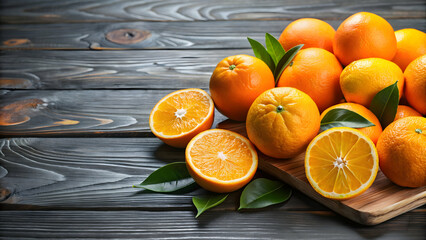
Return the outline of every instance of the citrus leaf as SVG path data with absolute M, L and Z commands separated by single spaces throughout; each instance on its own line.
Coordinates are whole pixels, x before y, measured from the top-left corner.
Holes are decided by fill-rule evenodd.
M 160 192 L 164 193 L 169 192 L 173 192 L 184 189 L 196 184 L 192 177 L 190 175 L 186 167 L 186 162 L 174 162 L 166 165 L 158 169 L 149 175 L 142 183 L 138 185 L 134 185 L 133 187 L 138 188 L 142 188 L 150 190 L 156 192 Z
M 268 33 L 265 34 L 265 39 L 266 47 L 267 51 L 272 58 L 276 66 L 284 55 L 286 53 L 284 49 L 278 40 L 270 34 Z
M 398 80 L 395 83 L 383 89 L 375 95 L 371 103 L 369 108 L 376 116 L 379 120 L 383 128 L 383 129 L 394 120 L 399 102 L 399 92 L 397 84 Z
M 255 40 L 250 38 L 247 38 L 251 46 L 256 57 L 258 58 L 267 64 L 273 73 L 275 69 L 275 65 L 274 62 L 272 58 L 268 52 L 262 44 Z
M 260 178 L 253 181 L 246 186 L 241 195 L 240 200 L 240 206 L 238 210 L 248 208 L 262 208 L 271 205 L 280 203 L 285 201 L 289 199 L 292 193 L 291 188 L 281 182 L 277 181 L 273 181 L 268 179 Z
M 357 113 L 347 109 L 338 108 L 330 110 L 326 115 L 325 113 L 325 115 L 321 121 L 321 130 L 324 130 L 329 129 L 335 127 L 340 127 L 361 128 L 366 127 L 375 126 L 374 124 L 362 116 Z
M 205 211 L 218 205 L 224 201 L 227 198 L 228 194 L 210 194 L 212 195 L 199 196 L 195 196 L 191 199 L 194 205 L 197 209 L 197 213 L 196 218 L 200 215 Z
M 284 55 L 280 60 L 277 65 L 274 72 L 274 77 L 277 84 L 278 81 L 280 76 L 283 71 L 293 59 L 294 57 L 297 53 L 303 46 L 303 44 L 301 44 L 294 47 L 287 51 Z

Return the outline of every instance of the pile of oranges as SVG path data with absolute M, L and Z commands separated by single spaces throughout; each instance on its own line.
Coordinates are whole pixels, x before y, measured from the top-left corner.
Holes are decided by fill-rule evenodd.
M 426 115 L 426 34 L 416 29 L 403 29 L 395 32 L 390 24 L 383 18 L 372 13 L 360 12 L 345 19 L 336 31 L 327 23 L 317 19 L 307 18 L 296 20 L 286 27 L 278 40 L 286 51 L 299 44 L 305 44 L 277 79 L 265 62 L 249 55 L 230 56 L 219 62 L 211 77 L 209 88 L 211 96 L 201 89 L 186 89 L 174 92 L 164 97 L 152 110 L 149 121 L 152 132 L 167 144 L 177 147 L 186 147 L 187 168 L 197 183 L 206 189 L 215 192 L 228 192 L 237 190 L 249 182 L 257 170 L 258 158 L 256 149 L 267 156 L 283 159 L 295 157 L 305 151 L 305 169 L 307 178 L 314 189 L 323 196 L 336 199 L 345 199 L 359 195 L 371 186 L 379 169 L 393 182 L 403 187 L 420 187 L 426 185 L 426 119 L 422 116 Z M 406 105 L 399 105 L 395 119 L 389 126 L 381 126 L 379 119 L 368 108 L 377 93 L 396 82 L 401 100 Z M 319 133 L 321 120 L 333 109 L 345 109 L 355 112 L 375 125 L 361 128 L 336 127 Z M 213 121 L 214 107 L 230 119 L 245 122 L 248 138 L 230 131 L 217 129 L 210 130 Z

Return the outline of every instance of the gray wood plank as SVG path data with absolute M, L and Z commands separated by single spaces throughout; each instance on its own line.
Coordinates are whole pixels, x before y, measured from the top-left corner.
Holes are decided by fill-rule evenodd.
M 149 128 L 149 114 L 157 102 L 163 97 L 174 90 L 79 90 L 69 91 L 17 90 L 15 91 L 0 91 L 0 135 L 5 137 L 16 136 L 53 136 L 57 137 L 74 136 L 127 136 L 153 136 Z M 214 126 L 227 118 L 216 111 Z
M 15 138 L 0 140 L 0 208 L 16 210 L 34 209 L 61 209 L 72 210 L 81 209 L 104 210 L 124 210 L 128 209 L 141 210 L 193 210 L 191 197 L 208 193 L 200 188 L 183 194 L 179 193 L 164 194 L 145 191 L 130 187 L 143 181 L 153 171 L 168 163 L 185 161 L 184 149 L 171 148 L 155 138 Z M 295 191 L 294 196 L 288 201 L 282 204 L 271 207 L 277 210 L 307 211 L 322 211 L 327 209 L 299 192 Z M 229 198 L 216 209 L 231 211 L 237 210 L 241 190 L 230 194 Z M 256 177 L 271 177 L 258 171 Z
M 265 1 L 249 0 L 239 0 L 229 1 L 225 0 L 209 1 L 194 0 L 186 1 L 169 0 L 165 1 L 156 1 L 152 0 L 146 1 L 131 1 L 109 0 L 100 1 L 90 0 L 86 1 L 70 0 L 55 1 L 9 0 L 2 0 L 0 11 L 0 21 L 8 23 L 30 23 L 87 22 L 141 21 L 195 21 L 228 20 L 273 19 L 296 19 L 302 17 L 318 17 L 326 19 L 344 19 L 355 12 L 364 11 L 372 11 L 387 18 L 425 18 L 425 1 L 411 0 L 402 1 L 398 0 L 381 1 L 377 0 L 371 1 L 367 0 L 351 1 L 338 0 L 340 1 L 328 0 L 324 1 L 312 0 L 299 1 L 295 0 L 269 0 Z
M 0 211 L 0 236 L 4 239 L 31 239 L 35 238 L 52 239 L 73 239 L 77 238 L 92 239 L 115 239 L 119 238 L 132 239 L 255 239 L 323 239 L 327 240 L 342 239 L 390 239 L 394 240 L 409 239 L 425 239 L 426 235 L 424 228 L 426 221 L 426 215 L 424 211 L 412 211 L 389 221 L 373 227 L 360 226 L 329 212 L 310 212 L 276 211 L 270 208 L 269 210 L 239 213 L 235 212 L 211 211 L 205 213 L 195 220 L 193 211 L 55 211 Z
M 228 56 L 239 54 L 253 54 L 251 49 L 238 49 L 234 50 L 216 50 L 212 51 L 192 50 L 170 50 L 166 51 L 156 50 L 114 51 L 5 51 L 0 56 L 0 87 L 4 89 L 157 89 L 208 88 L 210 76 L 219 61 Z
M 114 23 L 89 23 L 67 24 L 45 24 L 1 25 L 0 30 L 2 34 L 0 35 L 1 49 L 87 49 L 106 50 L 129 49 L 217 49 L 250 48 L 247 37 L 253 38 L 263 42 L 266 31 L 278 38 L 283 30 L 291 21 L 287 20 L 279 21 L 221 21 L 213 22 L 209 21 L 185 22 L 136 22 Z M 415 19 L 389 19 L 390 24 L 397 30 L 404 28 L 416 28 L 422 31 L 426 31 L 426 21 L 423 17 Z M 336 30 L 342 20 L 327 20 Z

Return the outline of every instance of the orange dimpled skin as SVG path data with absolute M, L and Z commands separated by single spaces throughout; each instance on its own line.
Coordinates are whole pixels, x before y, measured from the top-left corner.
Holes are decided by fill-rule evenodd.
M 343 96 L 343 95 L 340 89 L 340 75 L 342 71 L 342 66 L 333 54 L 321 48 L 309 48 L 301 50 L 297 53 L 292 62 L 283 72 L 277 84 L 278 87 L 294 87 L 306 93 L 314 100 L 318 107 L 320 112 L 333 105 L 339 103 Z
M 392 60 L 397 50 L 397 43 L 394 31 L 391 25 L 383 18 L 375 14 L 367 12 L 359 12 L 349 17 L 343 21 L 336 31 L 333 43 L 333 47 L 334 53 L 343 65 L 347 65 L 356 60 L 367 58 L 382 58 L 388 60 Z
M 209 86 L 211 95 L 217 109 L 224 115 L 233 120 L 240 121 L 245 121 L 249 108 L 258 95 L 269 89 L 274 88 L 275 84 L 274 76 L 269 68 L 264 62 L 257 58 L 247 55 L 235 55 L 223 59 L 216 67 L 211 77 Z
M 404 73 L 406 83 L 405 90 L 405 96 L 410 106 L 411 106 L 421 114 L 426 115 L 426 54 L 417 58 L 412 62 L 408 65 Z
M 300 44 L 304 44 L 303 48 L 313 48 L 311 47 L 321 48 L 333 53 L 333 42 L 335 31 L 333 27 L 327 23 L 321 20 L 312 18 L 303 18 L 292 22 L 285 28 L 280 36 L 279 41 L 285 50 L 287 51 L 293 47 Z
M 398 106 L 396 114 L 394 121 L 398 120 L 405 117 L 415 116 L 419 116 L 421 117 L 422 115 L 412 108 L 408 106 L 402 105 L 398 105 Z
M 247 116 L 246 127 L 249 138 L 258 149 L 266 155 L 277 158 L 291 158 L 301 153 L 318 132 L 320 126 L 319 111 L 314 101 L 306 94 L 298 89 L 287 87 L 278 87 L 273 89 L 266 91 L 257 98 L 252 105 Z
M 405 187 L 419 187 L 426 186 L 426 118 L 422 117 L 406 117 L 393 122 L 384 130 L 377 143 L 377 149 L 379 157 L 380 169 L 391 181 L 398 185 Z
M 321 119 L 323 119 L 326 114 L 331 110 L 337 108 L 350 110 L 362 116 L 375 125 L 375 126 L 361 128 L 356 129 L 361 132 L 367 136 L 372 140 L 374 144 L 376 144 L 382 132 L 382 128 L 380 123 L 376 116 L 370 110 L 359 104 L 353 103 L 342 103 L 333 106 L 325 110 L 321 115 Z
M 410 29 L 402 29 L 395 32 L 395 34 L 397 41 L 397 51 L 392 61 L 394 62 L 404 71 L 410 62 L 411 62 L 418 57 L 422 56 L 422 55 L 426 54 L 426 34 L 423 32 L 416 29 L 408 28 Z

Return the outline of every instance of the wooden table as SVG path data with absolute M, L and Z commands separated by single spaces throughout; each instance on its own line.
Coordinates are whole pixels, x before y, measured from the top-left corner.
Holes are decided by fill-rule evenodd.
M 157 168 L 171 162 L 184 161 L 184 150 L 167 147 L 149 131 L 148 118 L 151 109 L 160 98 L 177 89 L 194 87 L 208 89 L 209 78 L 216 64 L 226 56 L 243 53 L 252 54 L 246 36 L 263 42 L 265 31 L 277 37 L 286 25 L 297 18 L 312 17 L 323 19 L 336 28 L 345 18 L 358 11 L 371 11 L 384 17 L 397 29 L 412 27 L 426 31 L 425 2 L 413 0 L 363 1 L 270 0 L 266 1 L 247 0 L 221 1 L 120 1 L 116 0 L 94 1 L 64 0 L 60 1 L 2 0 L 0 12 L 1 30 L 0 82 L 1 86 L 0 133 L 2 137 L 0 144 L 0 238 L 6 239 L 50 238 L 55 239 L 87 238 L 218 239 L 313 239 L 425 239 L 426 216 L 424 206 L 373 227 L 361 226 L 336 214 L 296 190 L 288 202 L 260 210 L 236 212 L 240 192 L 232 193 L 224 203 L 195 219 L 195 211 L 190 197 L 206 193 L 201 189 L 185 194 L 156 194 L 130 187 L 142 181 Z M 226 118 L 217 113 L 214 125 Z M 271 177 L 259 171 L 258 176 Z

